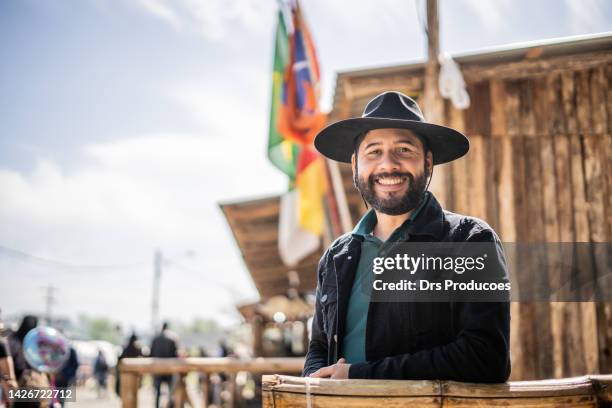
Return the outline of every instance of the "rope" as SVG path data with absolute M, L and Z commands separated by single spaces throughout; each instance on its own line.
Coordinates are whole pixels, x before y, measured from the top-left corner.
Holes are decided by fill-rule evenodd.
M 306 407 L 308 408 L 312 408 L 312 401 L 310 385 L 311 383 L 311 378 L 307 377 L 305 377 L 306 383 L 305 381 L 306 397 Z

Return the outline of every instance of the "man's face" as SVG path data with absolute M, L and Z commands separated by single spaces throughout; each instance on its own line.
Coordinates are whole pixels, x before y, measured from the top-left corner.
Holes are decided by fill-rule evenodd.
M 432 156 L 429 151 L 425 156 L 422 142 L 412 131 L 405 129 L 376 129 L 368 132 L 358 148 L 357 155 L 352 157 L 352 166 L 355 183 L 365 200 L 376 210 L 385 214 L 394 215 L 399 215 L 410 211 L 417 206 L 424 193 L 432 164 Z

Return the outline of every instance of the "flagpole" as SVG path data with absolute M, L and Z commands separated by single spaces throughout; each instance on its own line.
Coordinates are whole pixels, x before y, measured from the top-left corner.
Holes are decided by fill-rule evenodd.
M 327 159 L 326 160 L 332 185 L 332 189 L 337 205 L 338 214 L 340 219 L 341 233 L 346 233 L 352 229 L 352 221 L 344 187 L 339 167 L 337 162 Z

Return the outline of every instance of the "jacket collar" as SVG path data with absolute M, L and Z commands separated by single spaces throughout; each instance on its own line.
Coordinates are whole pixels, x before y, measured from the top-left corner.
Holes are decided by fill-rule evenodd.
M 426 191 L 424 200 L 408 220 L 405 221 L 397 230 L 401 231 L 403 240 L 407 240 L 409 235 L 428 235 L 432 237 L 436 240 L 441 240 L 443 236 L 445 220 L 443 211 L 439 203 L 435 197 L 431 192 Z M 352 237 L 362 241 L 366 234 L 372 233 L 377 221 L 375 210 L 370 209 L 361 219 L 357 224 L 352 232 Z
M 437 241 L 442 240 L 447 223 L 441 206 L 435 197 L 431 192 L 427 192 L 428 196 L 428 201 L 419 214 L 407 227 L 406 231 L 410 235 L 427 235 L 432 237 Z

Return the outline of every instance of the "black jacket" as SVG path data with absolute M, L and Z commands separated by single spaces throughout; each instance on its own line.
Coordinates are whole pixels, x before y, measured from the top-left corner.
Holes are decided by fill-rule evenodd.
M 510 375 L 509 341 L 510 335 L 510 306 L 508 302 L 455 303 L 391 302 L 371 302 L 368 311 L 365 345 L 367 362 L 351 364 L 348 378 L 431 380 L 437 379 L 470 382 L 505 382 Z M 361 242 L 358 236 L 347 233 L 336 240 L 326 251 L 319 262 L 315 312 L 312 328 L 312 335 L 302 375 L 307 376 L 322 367 L 334 364 L 342 355 L 345 318 L 354 277 L 360 256 Z M 484 221 L 442 210 L 436 199 L 432 195 L 418 217 L 409 225 L 407 240 L 419 242 L 492 242 L 498 247 L 499 263 L 506 271 L 506 262 L 498 236 Z
M 178 357 L 178 349 L 176 337 L 172 332 L 168 330 L 164 330 L 153 339 L 150 351 L 150 356 L 160 358 L 173 358 Z

